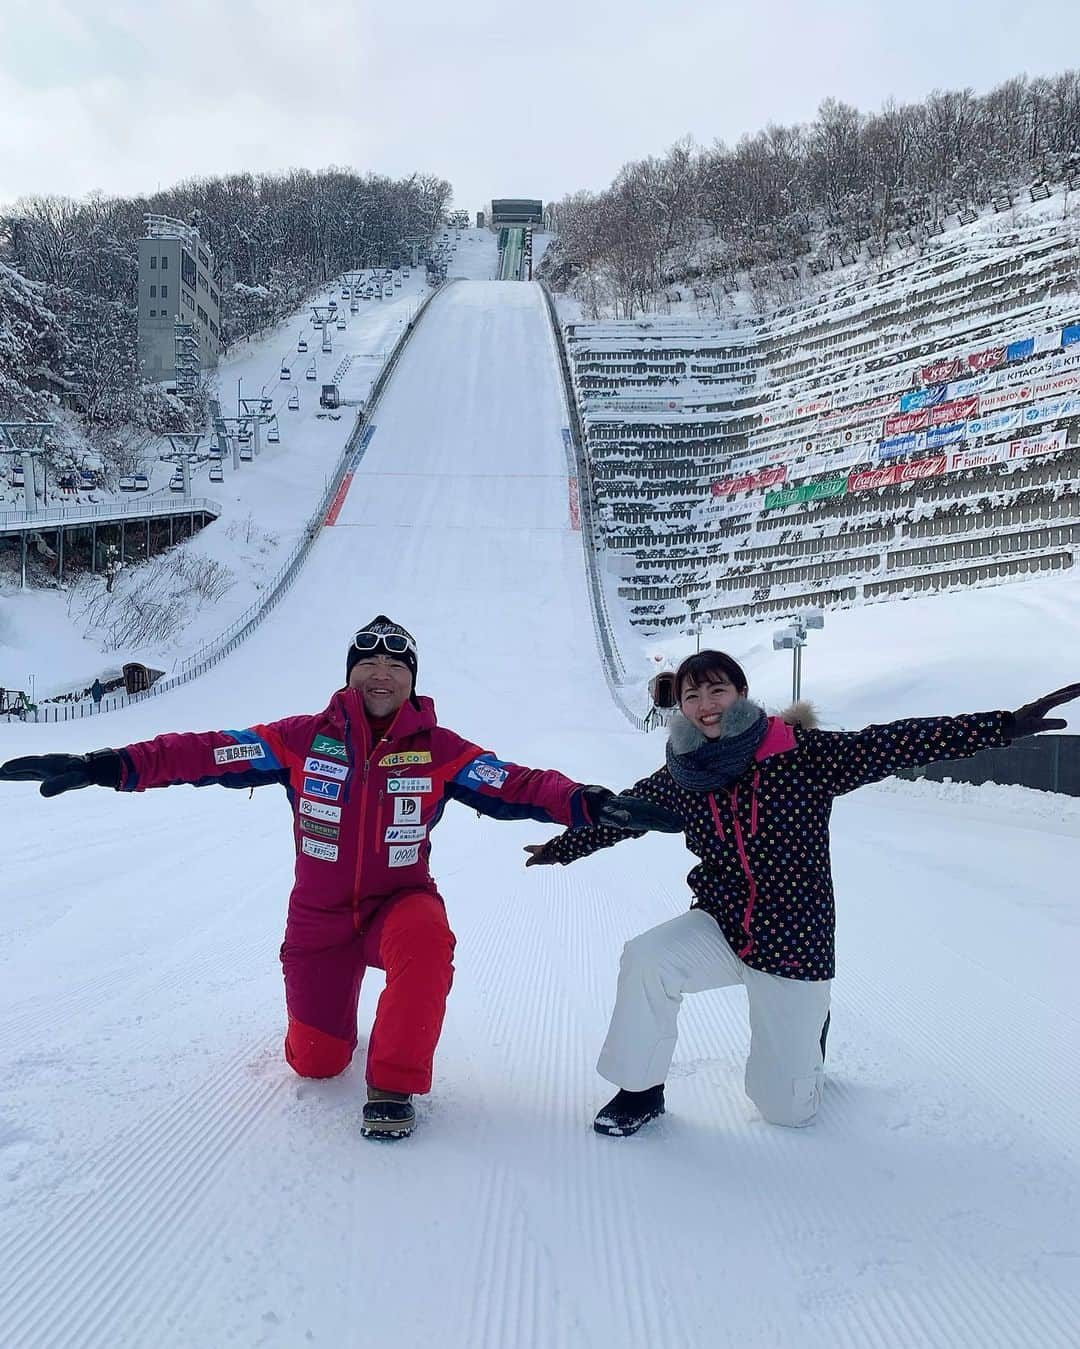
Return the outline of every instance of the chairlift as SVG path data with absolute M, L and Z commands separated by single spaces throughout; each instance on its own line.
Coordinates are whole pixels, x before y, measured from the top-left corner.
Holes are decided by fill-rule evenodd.
M 356 298 L 354 297 L 350 302 L 350 313 L 354 314 L 358 313 L 359 306 Z
M 245 462 L 249 462 L 253 460 L 253 450 L 251 445 L 241 445 L 239 452 L 239 460 Z
M 288 399 L 287 408 L 290 410 L 300 410 L 300 400 L 298 391 L 294 390 Z
M 337 330 L 342 331 L 346 329 L 347 325 L 346 321 L 344 317 L 339 317 L 337 321 L 336 326 Z
M 223 466 L 219 463 L 210 466 L 209 473 L 209 481 L 213 484 L 220 484 L 224 482 L 224 477 Z
M 208 448 L 208 457 L 212 460 L 221 460 L 223 457 L 223 452 L 220 446 L 214 445 Z
M 332 353 L 332 340 L 328 332 L 323 338 L 321 348 L 323 353 Z
M 245 425 L 238 431 L 238 441 L 242 444 L 249 443 L 252 439 L 252 432 L 249 425 Z
M 280 433 L 278 425 L 275 421 L 268 427 L 267 436 L 268 443 L 278 443 L 280 440 Z
M 184 477 L 182 472 L 177 472 L 171 478 L 168 485 L 170 491 L 184 491 Z
M 308 345 L 306 337 L 302 336 L 298 339 L 297 350 L 299 354 L 307 353 L 308 349 Z
M 280 369 L 280 379 L 284 381 L 291 379 L 291 367 L 283 363 Z
M 312 361 L 305 371 L 305 380 L 313 381 L 317 379 L 317 367 L 315 361 Z
M 17 462 L 12 465 L 12 486 L 17 487 L 25 486 L 24 472 L 24 468 L 22 464 Z

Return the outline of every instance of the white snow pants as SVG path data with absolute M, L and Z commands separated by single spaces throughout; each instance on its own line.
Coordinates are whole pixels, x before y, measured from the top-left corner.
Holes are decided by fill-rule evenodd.
M 677 1019 L 683 995 L 743 983 L 747 989 L 752 1041 L 745 1071 L 745 1091 L 768 1122 L 797 1127 L 810 1123 L 819 1107 L 824 1075 L 820 1038 L 829 1009 L 831 981 L 799 981 L 761 972 L 744 964 L 736 955 L 715 920 L 706 913 L 695 908 L 630 940 L 623 949 L 613 1018 L 596 1067 L 603 1078 L 622 1088 L 636 1092 L 666 1081 L 677 1039 Z

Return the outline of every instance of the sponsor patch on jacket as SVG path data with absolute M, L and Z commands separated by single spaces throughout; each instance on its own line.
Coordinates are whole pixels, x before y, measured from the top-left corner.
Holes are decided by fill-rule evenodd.
M 338 844 L 323 842 L 312 838 L 304 837 L 301 841 L 301 849 L 304 854 L 328 862 L 336 862 L 338 858 Z
M 390 793 L 430 793 L 432 789 L 432 779 L 428 777 L 393 777 L 388 780 L 387 789 Z
M 302 831 L 326 838 L 335 840 L 339 838 L 340 831 L 338 827 L 303 817 L 299 822 Z
M 379 760 L 379 767 L 400 767 L 410 765 L 430 764 L 433 758 L 430 751 L 405 751 L 388 754 Z
M 420 796 L 400 796 L 393 799 L 394 809 L 393 821 L 394 825 L 407 824 L 415 824 L 420 820 L 422 803 Z
M 319 801 L 300 798 L 298 810 L 301 815 L 333 822 L 340 822 L 342 807 Z
M 495 790 L 500 790 L 509 776 L 508 769 L 502 767 L 496 762 L 478 759 L 471 762 L 467 767 L 465 779 L 467 783 L 481 783 Z
M 388 864 L 390 868 L 402 867 L 412 865 L 418 861 L 420 844 L 412 844 L 404 846 L 392 846 L 389 850 Z
M 348 776 L 349 770 L 346 765 L 315 756 L 309 756 L 304 763 L 304 772 L 313 774 L 337 780 L 343 780 Z
M 258 743 L 233 744 L 214 748 L 214 760 L 216 764 L 221 765 L 239 761 L 244 761 L 265 758 L 263 746 Z
M 342 742 L 317 734 L 309 748 L 313 754 L 327 756 L 347 762 L 348 754 L 345 746 Z
M 387 826 L 384 836 L 384 842 L 391 843 L 410 843 L 424 840 L 427 835 L 427 826 L 421 825 L 413 825 L 395 826 Z
M 314 777 L 304 777 L 303 782 L 303 794 L 330 801 L 339 799 L 342 788 L 339 782 L 330 781 Z

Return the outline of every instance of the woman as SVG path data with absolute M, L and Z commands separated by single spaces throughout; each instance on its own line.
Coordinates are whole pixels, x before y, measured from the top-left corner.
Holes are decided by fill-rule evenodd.
M 367 1138 L 401 1138 L 411 1133 L 416 1118 L 410 1096 L 430 1090 L 433 1060 L 452 979 L 455 940 L 429 867 L 430 835 L 451 799 L 492 817 L 568 824 L 679 828 L 657 808 L 596 786 L 582 786 L 551 770 L 535 770 L 508 763 L 437 723 L 432 699 L 416 696 L 417 646 L 410 632 L 380 614 L 355 635 L 346 653 L 345 682 L 324 711 L 236 730 L 162 735 L 152 740 L 83 755 L 54 754 L 16 759 L 0 767 L 0 780 L 40 782 L 44 797 L 95 784 L 128 793 L 183 783 L 243 788 L 274 784 L 285 786 L 292 808 L 296 867 L 281 955 L 288 1017 L 284 1056 L 297 1075 L 315 1078 L 338 1076 L 349 1065 L 357 1042 L 357 1009 L 361 980 L 367 966 L 387 972 L 366 1054 L 368 1097 L 361 1132 Z
M 964 757 L 1022 736 L 1066 727 L 1065 720 L 1045 720 L 1047 710 L 1080 696 L 1078 683 L 1015 711 L 898 721 L 849 734 L 818 730 L 805 703 L 773 717 L 749 699 L 747 678 L 739 664 L 724 652 L 705 650 L 686 659 L 675 673 L 677 712 L 671 724 L 665 766 L 627 790 L 680 818 L 687 846 L 700 860 L 687 877 L 694 897 L 689 912 L 633 938 L 624 949 L 610 1028 L 598 1062 L 598 1072 L 620 1089 L 595 1118 L 597 1133 L 626 1136 L 664 1112 L 664 1083 L 676 1045 L 678 1012 L 684 994 L 743 983 L 747 989 L 752 1037 L 745 1077 L 746 1093 L 769 1122 L 790 1126 L 809 1124 L 820 1105 L 834 953 L 834 907 L 829 850 L 829 818 L 833 798 L 911 766 Z M 572 829 L 542 845 L 530 845 L 527 865 L 569 863 L 633 835 L 601 827 Z

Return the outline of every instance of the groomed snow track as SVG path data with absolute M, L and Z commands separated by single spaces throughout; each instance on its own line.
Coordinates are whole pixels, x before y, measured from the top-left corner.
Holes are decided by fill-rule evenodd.
M 688 1001 L 664 1119 L 634 1140 L 600 1140 L 588 1127 L 608 1088 L 593 1073 L 625 938 L 684 909 L 686 852 L 670 837 L 631 842 L 567 870 L 522 871 L 520 847 L 550 831 L 448 811 L 434 838 L 433 861 L 458 938 L 457 973 L 432 1092 L 409 1143 L 379 1147 L 359 1139 L 363 1055 L 336 1081 L 299 1081 L 281 1060 L 282 1005 L 276 956 L 292 865 L 287 810 L 280 793 L 179 789 L 127 798 L 90 790 L 50 801 L 6 787 L 6 888 L 0 931 L 1 1112 L 0 1341 L 4 1349 L 429 1344 L 455 1349 L 670 1349 L 808 1345 L 844 1349 L 1065 1349 L 1077 1344 L 1080 1298 L 1076 1149 L 1080 1108 L 1075 1001 L 1075 901 L 1061 886 L 1080 864 L 1080 815 L 1052 824 L 929 809 L 903 794 L 869 791 L 837 805 L 835 836 L 841 934 L 826 1103 L 814 1128 L 791 1132 L 764 1125 L 740 1090 L 748 1028 L 741 994 L 704 994 Z M 419 636 L 421 688 L 435 695 L 442 721 L 505 756 L 621 787 L 657 764 L 662 741 L 634 733 L 611 702 L 596 655 L 579 535 L 569 528 L 560 393 L 542 296 L 534 285 L 463 282 L 435 299 L 381 402 L 376 432 L 339 515 L 271 620 L 201 680 L 106 719 L 113 744 L 173 729 L 232 727 L 321 706 L 340 681 L 350 632 L 381 609 Z M 9 753 L 91 749 L 102 724 L 11 728 Z M 369 1025 L 380 979 L 365 985 L 360 1027 Z

